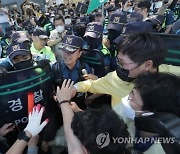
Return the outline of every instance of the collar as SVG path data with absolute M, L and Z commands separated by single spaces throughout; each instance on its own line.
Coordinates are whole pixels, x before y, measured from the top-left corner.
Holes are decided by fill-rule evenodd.
M 66 64 L 65 64 L 63 60 L 61 61 L 62 69 L 62 70 L 66 69 L 70 70 Z M 75 65 L 72 70 L 75 68 L 78 69 L 80 68 L 80 64 L 81 65 L 79 60 L 78 59 Z
M 31 46 L 33 49 L 34 50 L 39 53 L 42 54 L 44 51 L 45 47 L 44 46 L 41 50 L 37 50 L 34 45 L 33 42 Z

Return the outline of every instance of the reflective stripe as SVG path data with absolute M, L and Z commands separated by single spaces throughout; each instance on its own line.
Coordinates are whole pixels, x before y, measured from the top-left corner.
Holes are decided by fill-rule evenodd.
M 41 74 L 30 79 L 29 79 L 22 81 L 10 84 L 2 86 L 0 86 L 0 89 L 7 88 L 13 86 L 17 86 L 17 85 L 26 83 L 33 80 L 37 79 L 46 75 L 46 73 L 43 73 Z
M 1 91 L 0 96 L 5 95 L 6 95 L 19 92 L 26 90 L 41 84 L 45 82 L 50 79 L 50 76 L 46 78 L 45 79 L 33 84 L 34 85 L 27 86 L 20 89 L 18 89 L 6 92 L 2 92 Z
M 103 49 L 102 47 L 101 52 L 105 55 L 111 54 L 110 53 L 110 52 L 107 47 L 103 44 Z

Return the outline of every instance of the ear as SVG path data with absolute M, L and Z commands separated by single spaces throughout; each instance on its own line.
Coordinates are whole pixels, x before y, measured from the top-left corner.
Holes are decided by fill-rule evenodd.
M 153 67 L 153 61 L 151 60 L 149 60 L 145 62 L 145 71 L 150 71 Z
M 144 7 L 143 12 L 147 12 L 146 13 L 148 12 L 146 7 L 145 9 Z
M 82 51 L 79 49 L 78 53 L 79 52 L 78 58 L 80 58 L 82 54 Z
M 31 36 L 32 40 L 36 37 L 32 34 Z

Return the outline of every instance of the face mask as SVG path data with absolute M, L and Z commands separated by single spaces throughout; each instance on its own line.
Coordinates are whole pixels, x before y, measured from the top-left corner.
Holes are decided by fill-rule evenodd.
M 116 45 L 112 43 L 113 44 L 110 44 L 109 52 L 110 50 L 111 52 L 112 54 L 113 52 L 114 56 L 117 50 L 117 46 Z
M 50 18 L 50 20 L 53 24 L 54 21 L 54 18 Z
M 127 70 L 119 66 L 117 66 L 116 71 L 118 77 L 122 80 L 127 82 L 131 82 L 134 81 L 135 78 L 133 78 L 129 77 L 129 70 Z
M 58 32 L 58 33 L 62 33 L 64 31 L 65 27 L 63 26 L 57 26 L 56 29 Z
M 85 33 L 85 29 L 77 29 L 75 32 L 76 37 L 77 36 L 80 36 L 82 39 Z
M 86 41 L 88 45 L 89 49 L 96 49 L 100 46 L 99 45 L 103 44 L 100 42 L 102 42 L 100 38 L 96 39 L 96 38 L 87 37 L 89 38 L 86 38 Z
M 33 66 L 33 64 L 32 59 L 29 60 L 20 62 L 16 64 L 14 64 L 14 67 L 18 70 L 25 69 Z
M 127 96 L 123 98 L 122 97 L 123 111 L 124 115 L 128 118 L 132 120 L 134 120 L 136 113 L 137 112 L 143 113 L 145 111 L 136 111 L 133 109 L 132 108 L 130 104 L 130 101 L 128 99 L 129 95 Z
M 119 35 L 118 31 L 114 30 L 108 30 L 108 38 L 111 44 L 113 43 L 113 39 L 114 41 Z
M 122 98 L 123 112 L 126 117 L 132 120 L 134 120 L 134 119 L 136 115 L 136 113 L 141 113 L 141 116 L 149 116 L 155 114 L 152 112 L 139 111 L 135 111 L 134 108 L 133 110 L 130 104 L 130 100 L 128 100 L 129 95 L 127 96 L 123 98 Z
M 65 25 L 70 25 L 71 23 L 71 19 L 65 19 Z

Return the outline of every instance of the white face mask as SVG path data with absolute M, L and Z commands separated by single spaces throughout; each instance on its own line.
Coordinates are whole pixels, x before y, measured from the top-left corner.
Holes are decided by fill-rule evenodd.
M 122 97 L 123 110 L 124 114 L 126 117 L 132 119 L 130 120 L 134 120 L 135 114 L 135 110 L 133 110 L 128 99 L 128 96 L 127 96 L 123 98 Z
M 130 104 L 130 100 L 128 100 L 129 95 L 127 96 L 123 98 L 122 97 L 123 110 L 124 114 L 126 117 L 132 119 L 130 120 L 134 120 L 134 119 L 136 115 L 136 113 L 142 113 L 141 116 L 149 116 L 155 114 L 152 112 L 139 111 L 135 111 L 134 108 L 133 110 Z
M 65 27 L 63 26 L 57 26 L 56 29 L 58 33 L 62 33 L 64 31 Z
M 71 23 L 71 19 L 65 19 L 65 25 L 70 25 Z
M 50 18 L 50 20 L 53 24 L 54 21 L 54 18 Z

